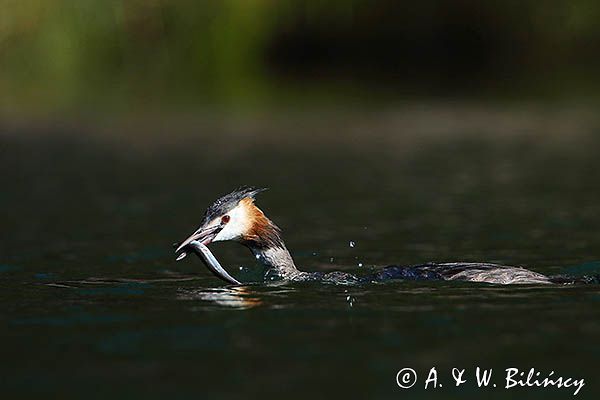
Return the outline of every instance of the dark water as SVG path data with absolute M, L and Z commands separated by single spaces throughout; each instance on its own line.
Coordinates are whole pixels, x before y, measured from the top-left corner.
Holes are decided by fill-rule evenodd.
M 266 116 L 225 122 L 165 124 L 122 125 L 104 139 L 88 126 L 23 127 L 6 125 L 2 128 L 0 168 L 2 227 L 0 271 L 2 311 L 2 389 L 10 398 L 48 396 L 100 398 L 205 398 L 254 397 L 303 398 L 307 396 L 398 398 L 513 396 L 571 398 L 574 389 L 502 389 L 504 368 L 515 367 L 587 380 L 578 397 L 595 399 L 600 393 L 597 377 L 600 353 L 600 286 L 513 287 L 439 282 L 402 282 L 358 287 L 311 284 L 258 284 L 231 288 L 210 275 L 196 258 L 175 263 L 170 244 L 192 232 L 210 201 L 243 183 L 271 187 L 257 202 L 280 227 L 300 269 L 365 272 L 375 267 L 431 261 L 485 261 L 528 266 L 541 273 L 600 274 L 599 126 L 576 116 L 517 112 L 495 114 L 420 110 L 417 116 L 381 115 L 276 119 Z M 227 242 L 212 249 L 229 271 L 243 281 L 260 282 L 264 273 L 244 248 Z M 498 388 L 477 389 L 473 377 L 475 367 L 494 368 Z M 400 390 L 395 381 L 397 371 L 408 366 L 419 372 L 419 382 L 411 390 Z M 425 375 L 435 365 L 444 388 L 423 390 Z M 465 386 L 455 389 L 449 373 L 453 367 L 467 369 Z

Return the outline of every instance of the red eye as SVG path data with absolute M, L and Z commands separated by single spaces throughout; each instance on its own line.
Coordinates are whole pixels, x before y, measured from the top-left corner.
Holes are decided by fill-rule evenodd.
M 225 215 L 221 218 L 221 222 L 224 224 L 226 224 L 230 221 L 230 217 L 229 215 Z

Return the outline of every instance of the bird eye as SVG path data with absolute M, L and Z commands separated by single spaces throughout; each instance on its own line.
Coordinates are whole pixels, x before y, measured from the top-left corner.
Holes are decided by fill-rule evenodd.
M 225 215 L 221 218 L 221 222 L 224 224 L 226 224 L 230 221 L 230 217 L 229 215 Z

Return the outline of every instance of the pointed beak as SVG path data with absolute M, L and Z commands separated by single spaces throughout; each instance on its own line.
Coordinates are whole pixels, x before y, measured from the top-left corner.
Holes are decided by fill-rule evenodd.
M 222 228 L 221 224 L 210 227 L 202 227 L 197 230 L 186 239 L 177 246 L 175 253 L 179 253 L 180 252 L 193 241 L 197 241 L 201 243 L 205 246 L 212 242 L 212 241 Z

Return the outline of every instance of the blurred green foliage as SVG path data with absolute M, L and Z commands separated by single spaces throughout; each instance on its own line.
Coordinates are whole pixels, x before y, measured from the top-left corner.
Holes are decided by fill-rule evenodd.
M 502 89 L 510 82 L 527 90 L 557 92 L 574 82 L 578 89 L 598 84 L 596 69 L 600 66 L 600 2 L 593 0 L 523 1 L 431 1 L 407 2 L 352 0 L 323 2 L 262 0 L 182 1 L 146 0 L 56 0 L 52 1 L 2 0 L 0 18 L 0 107 L 4 110 L 27 108 L 76 109 L 102 107 L 130 107 L 134 104 L 201 103 L 241 104 L 277 101 L 287 89 L 325 91 L 337 82 L 390 88 L 400 94 L 420 93 L 418 87 L 426 88 L 429 95 L 439 94 L 435 88 L 460 88 L 468 92 Z
M 176 93 L 197 95 L 201 97 L 226 96 L 245 96 L 244 90 L 257 85 L 256 80 L 259 76 L 257 54 L 268 28 L 267 7 L 247 2 L 190 2 L 179 4 L 154 0 L 132 1 L 113 0 L 109 1 L 82 0 L 45 2 L 29 1 L 15 1 L 3 6 L 4 11 L 0 28 L 0 48 L 2 53 L 0 79 L 3 106 L 15 99 L 4 96 L 10 93 L 33 102 L 58 102 L 66 106 L 81 102 L 92 104 L 103 96 L 110 96 L 110 101 L 132 98 L 153 98 Z

